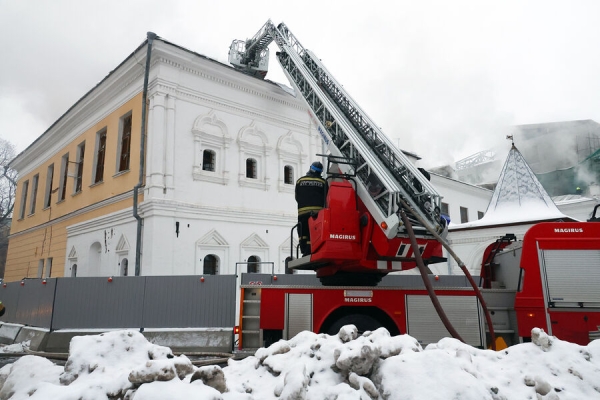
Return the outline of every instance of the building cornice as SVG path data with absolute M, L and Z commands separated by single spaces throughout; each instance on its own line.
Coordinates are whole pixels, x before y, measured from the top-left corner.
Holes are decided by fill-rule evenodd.
M 172 217 L 176 216 L 184 218 L 231 222 L 239 223 L 242 217 L 245 223 L 258 223 L 262 224 L 269 223 L 275 225 L 291 227 L 297 223 L 297 213 L 291 213 L 255 210 L 233 207 L 229 207 L 225 208 L 187 203 L 169 200 L 153 199 L 140 205 L 140 214 L 144 219 L 153 216 Z
M 45 228 L 67 220 L 99 209 L 132 197 L 133 195 L 133 190 L 128 191 L 87 206 L 65 215 L 53 219 L 46 222 L 24 230 L 10 234 L 10 239 L 41 229 L 45 229 Z M 128 208 L 129 212 L 133 212 Z

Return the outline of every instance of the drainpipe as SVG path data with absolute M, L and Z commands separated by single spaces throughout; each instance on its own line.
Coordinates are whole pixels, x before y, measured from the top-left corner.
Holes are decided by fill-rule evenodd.
M 152 45 L 157 36 L 154 32 L 147 32 L 147 52 L 143 88 L 141 126 L 140 153 L 139 178 L 138 182 L 133 189 L 133 215 L 137 222 L 136 246 L 135 265 L 135 276 L 140 276 L 141 243 L 142 237 L 142 219 L 138 213 L 138 191 L 143 186 L 144 180 L 145 143 L 146 133 L 147 98 L 147 97 Z

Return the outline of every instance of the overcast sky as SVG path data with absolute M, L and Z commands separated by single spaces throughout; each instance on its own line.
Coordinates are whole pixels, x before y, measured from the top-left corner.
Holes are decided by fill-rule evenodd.
M 477 0 L 429 1 L 261 1 L 107 0 L 103 1 L 65 0 L 0 0 L 0 136 L 12 142 L 19 152 L 24 150 L 72 105 L 122 61 L 145 40 L 147 31 L 152 31 L 164 39 L 225 63 L 231 40 L 252 37 L 268 19 L 285 23 L 304 46 L 313 51 L 355 100 L 402 149 L 414 152 L 423 157 L 422 166 L 435 166 L 461 159 L 505 140 L 503 128 L 512 125 L 586 119 L 600 120 L 600 0 L 496 1 Z M 273 54 L 268 79 L 288 84 Z

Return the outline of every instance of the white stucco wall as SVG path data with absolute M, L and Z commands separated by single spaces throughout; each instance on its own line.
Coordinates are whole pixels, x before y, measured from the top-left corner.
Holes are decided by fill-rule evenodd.
M 203 258 L 210 253 L 219 259 L 219 274 L 235 273 L 237 262 L 246 262 L 252 254 L 264 262 L 272 262 L 276 273 L 284 272 L 284 261 L 290 250 L 290 231 L 297 222 L 294 184 L 284 184 L 284 165 L 292 166 L 294 173 L 293 181 L 303 175 L 322 147 L 303 103 L 275 84 L 244 75 L 230 68 L 202 58 L 190 59 L 184 50 L 166 48 L 170 61 L 157 66 L 150 82 L 148 128 L 148 147 L 145 198 L 140 208 L 144 221 L 142 275 L 203 274 Z M 202 155 L 204 150 L 212 150 L 216 156 L 215 172 L 202 170 Z M 254 158 L 257 163 L 257 179 L 246 178 L 246 158 Z M 165 43 L 159 43 L 154 51 L 160 54 Z M 264 264 L 261 269 L 271 272 L 271 264 Z M 244 271 L 247 265 L 239 265 Z M 179 233 L 175 232 L 179 222 Z

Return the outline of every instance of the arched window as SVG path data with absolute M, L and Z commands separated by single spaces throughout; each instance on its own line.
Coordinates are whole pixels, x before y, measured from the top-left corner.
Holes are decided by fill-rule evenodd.
M 248 158 L 246 161 L 246 178 L 257 179 L 257 164 L 256 160 L 252 158 Z
M 203 156 L 202 169 L 205 171 L 209 171 L 214 172 L 215 170 L 216 153 L 214 151 L 210 150 L 204 150 L 203 152 Z
M 128 260 L 127 258 L 123 258 L 121 261 L 121 276 L 128 276 Z
M 286 165 L 284 168 L 284 183 L 287 184 L 294 184 L 294 180 L 293 167 L 289 165 Z
M 217 256 L 212 254 L 208 254 L 210 255 L 205 256 L 203 262 L 203 274 L 208 275 L 217 275 L 219 272 L 219 260 Z
M 71 268 L 71 277 L 76 277 L 77 275 L 77 264 L 73 264 Z
M 250 273 L 260 273 L 260 258 L 257 256 L 252 256 L 248 257 L 247 272 Z

